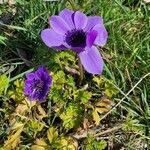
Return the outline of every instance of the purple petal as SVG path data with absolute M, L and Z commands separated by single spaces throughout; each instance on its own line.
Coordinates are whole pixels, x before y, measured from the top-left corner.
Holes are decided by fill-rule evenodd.
M 48 71 L 44 66 L 40 66 L 36 71 L 29 74 L 28 75 L 26 81 L 25 79 L 24 90 L 24 94 L 29 97 L 30 100 L 44 100 L 46 97 L 52 84 L 52 77 L 53 76 L 49 75 Z
M 59 16 L 52 16 L 50 19 L 50 24 L 53 29 L 53 30 L 59 34 L 63 34 L 64 35 L 69 29 L 70 31 L 70 28 L 66 22 L 63 20 L 65 19 L 63 19 Z
M 79 53 L 79 56 L 82 64 L 86 71 L 92 74 L 101 74 L 103 69 L 103 60 L 97 48 L 93 46 L 94 47 L 89 48 L 87 47 L 86 46 L 85 51 Z
M 87 24 L 85 30 L 87 31 L 91 29 L 96 25 L 98 24 L 102 25 L 103 23 L 103 19 L 99 16 L 92 16 L 88 17 L 88 19 Z
M 77 29 L 84 29 L 86 27 L 88 18 L 87 17 L 85 14 L 79 11 L 76 11 L 74 16 L 74 20 L 75 26 Z
M 28 94 L 31 92 L 32 92 L 31 86 L 33 81 L 31 80 L 25 80 L 24 92 L 26 96 Z
M 27 86 L 24 88 L 24 94 L 27 95 L 31 93 L 32 93 L 32 91 L 31 87 Z
M 33 80 L 29 79 L 28 78 L 25 82 L 25 84 L 30 86 L 32 84 Z
M 42 66 L 38 67 L 39 68 L 35 71 L 35 75 L 39 80 L 43 75 L 45 71 L 48 75 L 48 72 L 44 66 Z
M 46 80 L 52 77 L 50 77 L 48 71 L 44 66 L 40 66 L 36 72 L 35 73 L 35 77 L 36 75 L 37 79 L 45 81 Z M 47 82 L 47 84 L 48 84 L 48 83 Z
M 34 73 L 27 73 L 26 76 L 26 78 L 30 80 L 34 79 Z
M 41 32 L 41 37 L 44 43 L 49 47 L 59 46 L 62 45 L 63 41 L 64 40 L 62 35 L 58 34 L 54 31 L 51 29 L 46 29 Z
M 93 27 L 93 30 L 96 30 L 98 33 L 98 37 L 97 35 L 95 42 L 93 43 L 100 46 L 104 46 L 106 44 L 108 36 L 108 33 L 103 25 L 97 25 Z
M 92 45 L 93 45 L 96 38 L 98 34 L 97 31 L 93 30 L 91 31 L 87 34 L 86 43 L 88 47 L 92 47 Z
M 63 9 L 65 10 L 62 10 L 59 14 L 60 17 L 64 19 L 62 20 L 66 20 L 65 21 L 70 28 L 73 29 L 75 28 L 75 26 L 73 22 L 73 17 L 74 11 L 72 11 L 68 9 Z
M 42 66 L 39 66 L 36 72 L 46 72 L 47 73 L 48 72 L 46 68 L 45 69 L 44 65 L 40 65 Z

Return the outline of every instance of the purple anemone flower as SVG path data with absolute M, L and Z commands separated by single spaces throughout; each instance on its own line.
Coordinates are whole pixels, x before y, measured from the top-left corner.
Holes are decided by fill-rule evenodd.
M 97 16 L 90 16 L 88 17 L 83 13 L 79 11 L 74 11 L 66 9 L 65 9 L 60 12 L 58 16 L 52 16 L 49 21 L 51 28 L 45 29 L 41 32 L 41 37 L 44 43 L 49 47 L 57 48 L 61 50 L 70 49 L 78 53 L 80 59 L 83 66 L 87 72 L 94 74 L 101 74 L 103 69 L 103 60 L 97 48 L 96 49 L 96 45 L 100 46 L 104 46 L 106 44 L 107 40 L 108 34 L 104 26 L 102 17 Z
M 30 100 L 37 100 L 41 101 L 45 99 L 47 95 L 52 84 L 52 78 L 49 74 L 45 67 L 41 66 L 37 69 L 37 71 L 30 73 L 29 72 L 26 76 L 27 79 L 25 81 L 24 90 L 24 94 L 29 97 Z

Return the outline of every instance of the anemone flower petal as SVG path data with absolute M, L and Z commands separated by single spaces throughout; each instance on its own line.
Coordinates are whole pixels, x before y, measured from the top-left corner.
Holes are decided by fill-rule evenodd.
M 44 43 L 49 47 L 59 46 L 63 44 L 63 36 L 59 34 L 57 34 L 54 30 L 50 29 L 44 29 L 41 33 L 41 37 Z
M 76 11 L 74 15 L 74 19 L 75 27 L 78 29 L 84 29 L 86 27 L 88 18 L 87 17 L 85 14 L 79 11 Z
M 44 76 L 45 73 L 48 74 L 48 72 L 44 66 L 40 66 L 36 72 L 35 71 L 37 78 L 39 78 L 40 79 L 43 75 L 46 79 L 46 76 Z
M 85 50 L 85 51 L 80 52 L 79 55 L 81 62 L 86 71 L 92 74 L 101 74 L 103 69 L 103 60 L 97 48 L 93 46 L 90 48 L 86 47 Z
M 50 76 L 47 70 L 44 66 L 40 66 L 36 71 L 28 74 L 25 76 L 27 77 L 25 81 L 24 88 L 24 93 L 29 99 L 30 100 L 37 100 L 41 101 L 45 99 L 50 89 L 52 83 L 52 79 L 51 74 Z M 34 74 L 34 79 L 33 77 Z
M 103 25 L 97 25 L 93 27 L 93 30 L 96 30 L 98 33 L 98 37 L 97 35 L 95 42 L 93 43 L 100 46 L 104 46 L 106 44 L 108 36 L 108 33 Z
M 72 29 L 76 28 L 75 27 L 73 20 L 73 17 L 74 11 L 72 11 L 68 9 L 63 9 L 65 10 L 62 10 L 59 14 L 60 17 L 64 19 L 62 20 L 66 20 L 65 21 L 70 28 Z
M 92 30 L 87 34 L 86 43 L 88 47 L 92 47 L 92 45 L 93 45 L 96 38 L 98 34 L 97 31 L 93 30 Z
M 26 78 L 30 78 L 32 80 L 34 77 L 34 73 L 28 73 L 27 75 L 26 73 Z
M 88 19 L 87 24 L 85 30 L 87 31 L 91 30 L 94 26 L 98 24 L 102 25 L 103 23 L 103 19 L 99 16 L 92 16 L 88 17 Z
M 50 24 L 53 30 L 59 34 L 63 34 L 64 35 L 69 29 L 70 31 L 70 28 L 68 24 L 64 21 L 65 20 L 61 18 L 63 17 L 57 16 L 52 16 L 50 19 Z

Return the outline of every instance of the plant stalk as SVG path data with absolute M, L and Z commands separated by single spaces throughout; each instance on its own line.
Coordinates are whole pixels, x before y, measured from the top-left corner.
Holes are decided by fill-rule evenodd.
M 79 85 L 81 85 L 83 79 L 84 73 L 83 74 L 83 69 L 80 58 L 78 56 L 78 63 L 80 75 L 79 78 Z

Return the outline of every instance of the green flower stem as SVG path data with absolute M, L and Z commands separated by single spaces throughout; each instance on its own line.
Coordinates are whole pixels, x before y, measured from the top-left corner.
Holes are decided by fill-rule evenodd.
M 79 85 L 81 85 L 83 78 L 84 74 L 82 65 L 79 57 L 78 58 L 78 63 L 80 75 L 79 80 Z

